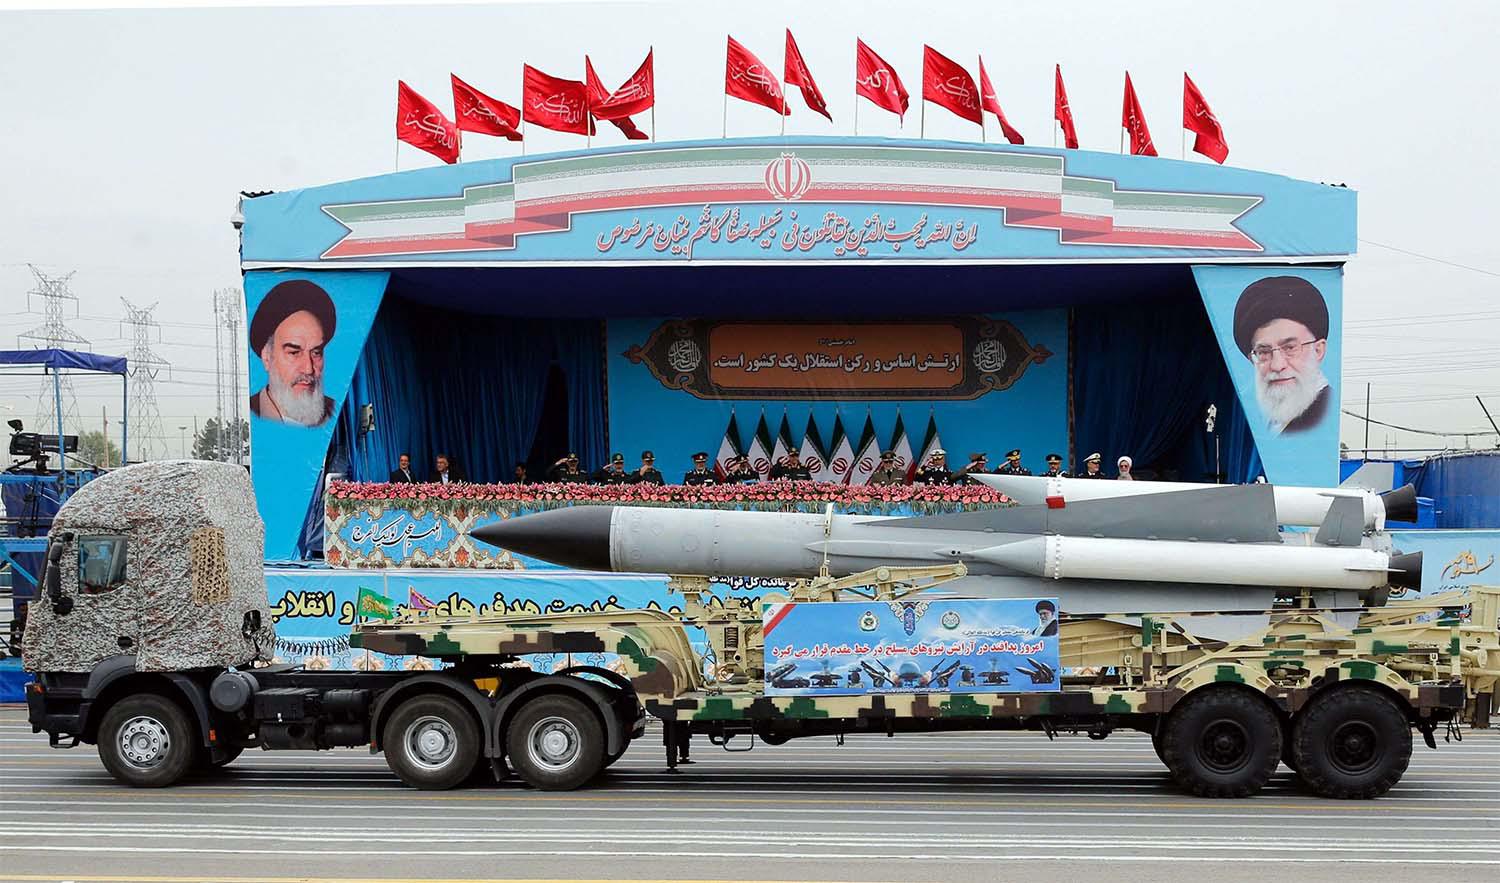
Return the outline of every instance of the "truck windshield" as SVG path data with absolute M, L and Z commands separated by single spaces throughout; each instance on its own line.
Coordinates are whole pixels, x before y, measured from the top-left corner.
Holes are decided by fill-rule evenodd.
M 126 569 L 126 537 L 117 535 L 88 535 L 79 538 L 79 585 L 81 594 L 98 594 L 110 591 L 124 585 Z

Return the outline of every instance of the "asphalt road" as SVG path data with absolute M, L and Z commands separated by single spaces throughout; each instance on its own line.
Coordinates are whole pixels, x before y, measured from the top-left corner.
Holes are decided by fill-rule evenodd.
M 1500 864 L 1500 732 L 1470 733 L 1463 743 L 1418 749 L 1404 782 L 1376 801 L 1338 802 L 1310 797 L 1285 773 L 1257 798 L 1237 801 L 1197 800 L 1174 791 L 1144 736 L 1118 735 L 1102 742 L 1027 734 L 960 734 L 852 738 L 841 748 L 828 737 L 730 755 L 696 739 L 693 764 L 677 776 L 664 774 L 658 735 L 649 732 L 593 789 L 565 794 L 534 792 L 516 783 L 442 793 L 409 791 L 375 758 L 361 751 L 248 753 L 221 774 L 168 790 L 134 790 L 114 785 L 89 746 L 58 752 L 28 731 L 22 708 L 0 707 L 0 880 L 286 881 L 418 879 L 968 881 L 1110 877 L 1111 883 L 1212 878 L 1215 883 L 1283 877 L 1393 881 L 1489 878 Z

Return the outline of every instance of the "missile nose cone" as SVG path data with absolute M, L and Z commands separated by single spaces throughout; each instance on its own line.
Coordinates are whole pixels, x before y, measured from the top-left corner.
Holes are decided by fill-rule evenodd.
M 1387 520 L 1406 522 L 1415 522 L 1418 517 L 1417 493 L 1415 487 L 1409 483 L 1399 488 L 1380 494 L 1385 510 Z
M 587 570 L 610 571 L 610 528 L 614 506 L 580 505 L 505 519 L 481 526 L 468 533 L 475 539 L 509 551 L 568 567 Z

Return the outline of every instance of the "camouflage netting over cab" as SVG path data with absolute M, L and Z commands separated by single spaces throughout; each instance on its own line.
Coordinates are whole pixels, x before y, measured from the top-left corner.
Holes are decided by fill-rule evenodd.
M 70 612 L 59 614 L 44 596 L 32 605 L 25 635 L 25 667 L 34 671 L 87 671 L 104 658 L 122 654 L 134 655 L 137 670 L 156 671 L 243 664 L 255 657 L 258 646 L 267 657 L 274 642 L 263 572 L 263 525 L 256 509 L 248 473 L 240 466 L 205 461 L 163 461 L 135 465 L 109 473 L 85 485 L 62 506 L 51 528 L 54 541 L 69 533 L 59 564 L 62 594 L 73 602 Z M 249 638 L 245 634 L 247 616 L 261 628 Z

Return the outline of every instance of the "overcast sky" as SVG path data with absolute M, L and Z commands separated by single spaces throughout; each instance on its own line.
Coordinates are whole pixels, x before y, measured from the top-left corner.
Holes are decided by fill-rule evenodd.
M 43 319 L 28 309 L 32 262 L 51 275 L 70 271 L 81 317 L 70 324 L 99 352 L 123 353 L 120 298 L 158 307 L 162 354 L 174 367 L 158 393 L 170 452 L 177 453 L 178 427 L 213 414 L 213 290 L 239 285 L 235 234 L 228 222 L 239 189 L 290 189 L 391 171 L 396 158 L 391 123 L 397 78 L 446 105 L 449 71 L 514 104 L 523 60 L 559 76 L 579 76 L 585 51 L 610 86 L 625 78 L 655 45 L 660 141 L 716 136 L 720 132 L 724 34 L 731 33 L 773 65 L 780 65 L 783 27 L 791 27 L 835 117 L 832 126 L 793 98 L 792 133 L 851 134 L 853 39 L 863 37 L 914 87 L 923 43 L 968 63 L 981 52 L 1006 114 L 1032 144 L 1051 144 L 1052 64 L 1061 62 L 1084 149 L 1117 150 L 1122 75 L 1129 69 L 1161 152 L 1178 155 L 1182 71 L 1191 73 L 1227 130 L 1231 164 L 1357 188 L 1361 253 L 1347 266 L 1344 407 L 1364 412 L 1364 382 L 1373 383 L 1373 416 L 1393 423 L 1452 432 L 1490 429 L 1473 396 L 1482 395 L 1500 420 L 1500 251 L 1491 237 L 1500 203 L 1496 42 L 1500 3 L 1258 2 L 1003 3 L 769 2 L 757 3 L 514 3 L 463 6 L 285 7 L 0 12 L 0 83 L 5 91 L 0 146 L 0 349 Z M 731 136 L 776 134 L 775 115 L 732 101 L 727 122 Z M 118 386 L 96 380 L 79 383 L 81 411 L 96 426 L 103 406 L 118 412 Z M 0 417 L 33 413 L 35 380 L 0 379 Z M 927 114 L 928 136 L 973 139 L 973 126 L 938 110 Z M 1409 447 L 1464 443 L 1375 427 L 1371 443 Z M 529 128 L 529 152 L 578 147 L 577 137 Z M 475 136 L 464 143 L 466 160 L 507 155 L 516 145 Z M 863 104 L 860 134 L 898 134 L 895 119 Z M 1363 423 L 1344 417 L 1343 441 L 1363 447 Z M 438 162 L 403 146 L 402 169 Z M 595 143 L 622 141 L 612 128 Z

